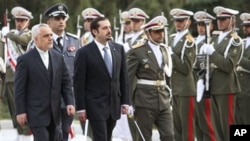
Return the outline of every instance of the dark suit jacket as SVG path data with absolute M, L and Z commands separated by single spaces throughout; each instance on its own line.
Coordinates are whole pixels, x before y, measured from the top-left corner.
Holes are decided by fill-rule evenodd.
M 16 110 L 16 114 L 27 113 L 28 119 L 28 125 L 31 127 L 41 126 L 45 126 L 49 125 L 52 116 L 56 126 L 60 121 L 60 100 L 62 95 L 67 105 L 74 105 L 72 90 L 72 85 L 70 82 L 70 78 L 63 59 L 63 56 L 59 54 L 52 50 L 49 51 L 50 63 L 52 75 L 50 78 L 48 71 L 45 67 L 39 54 L 36 48 L 32 50 L 21 56 L 17 60 L 17 64 L 14 83 L 14 90 Z
M 75 63 L 74 82 L 74 89 L 76 104 L 76 110 L 86 110 L 88 119 L 95 120 L 106 120 L 111 115 L 114 120 L 119 119 L 121 114 L 121 104 L 129 104 L 128 85 L 128 80 L 126 64 L 125 55 L 124 50 L 122 46 L 113 42 L 108 42 L 111 50 L 113 66 L 113 74 L 112 78 L 110 77 L 104 61 L 102 56 L 95 42 L 94 41 L 77 51 Z

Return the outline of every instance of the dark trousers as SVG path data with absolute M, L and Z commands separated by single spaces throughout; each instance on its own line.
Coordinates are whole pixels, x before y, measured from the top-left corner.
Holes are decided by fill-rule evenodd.
M 106 120 L 89 120 L 93 133 L 93 141 L 111 141 L 112 133 L 113 130 L 115 126 L 116 122 L 116 120 L 113 120 L 111 116 Z
M 30 127 L 30 128 L 32 132 L 34 137 L 34 141 L 59 141 L 57 140 L 56 140 L 58 136 L 56 130 L 56 126 L 54 122 L 53 123 L 53 118 L 51 118 L 50 124 L 48 126 L 38 127 Z
M 69 116 L 67 113 L 67 109 L 65 108 L 61 108 L 61 122 L 59 126 L 58 128 L 57 126 L 57 132 L 61 134 L 62 135 L 60 135 L 62 139 L 61 141 L 68 141 L 69 135 L 69 131 L 71 127 L 72 122 L 74 117 L 73 116 Z

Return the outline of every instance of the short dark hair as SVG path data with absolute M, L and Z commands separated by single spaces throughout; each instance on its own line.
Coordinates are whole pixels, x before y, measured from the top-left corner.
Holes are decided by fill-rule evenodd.
M 99 17 L 95 19 L 91 22 L 90 29 L 91 33 L 93 36 L 94 38 L 95 36 L 92 32 L 92 30 L 98 30 L 98 29 L 100 26 L 99 22 L 102 21 L 109 20 L 105 17 Z

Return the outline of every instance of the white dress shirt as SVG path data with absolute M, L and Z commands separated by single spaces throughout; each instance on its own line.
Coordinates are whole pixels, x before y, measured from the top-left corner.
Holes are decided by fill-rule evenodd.
M 223 39 L 230 33 L 228 32 L 232 32 L 231 31 L 227 31 L 225 32 L 221 32 L 218 39 L 218 45 L 222 40 Z
M 187 33 L 188 33 L 188 29 L 184 29 L 186 30 L 183 30 L 179 32 L 176 33 L 174 40 L 174 44 L 172 45 L 176 46 L 176 45 L 181 38 Z
M 149 41 L 148 43 L 150 47 L 153 51 L 158 63 L 159 67 L 161 67 L 162 63 L 162 53 L 160 49 L 160 46 L 158 45 L 156 45 Z
M 40 49 L 37 47 L 35 48 L 37 49 L 40 56 L 46 68 L 47 69 L 48 69 L 49 63 L 49 55 L 48 50 L 46 51 L 44 51 Z
M 108 43 L 105 45 L 102 44 L 95 40 L 94 41 L 96 44 L 104 60 L 104 49 L 103 51 L 104 47 L 107 47 L 108 48 L 107 52 L 108 50 L 108 54 L 111 60 L 111 64 L 113 64 L 111 52 L 110 48 Z

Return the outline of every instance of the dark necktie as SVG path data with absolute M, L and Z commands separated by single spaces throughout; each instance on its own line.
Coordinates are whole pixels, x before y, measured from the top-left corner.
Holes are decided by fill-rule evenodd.
M 103 48 L 104 52 L 104 61 L 108 70 L 108 71 L 110 75 L 111 78 L 112 76 L 112 64 L 111 59 L 108 53 L 108 47 L 105 47 Z
M 57 40 L 57 44 L 59 48 L 63 51 L 63 47 L 60 41 L 61 41 L 62 37 L 58 37 Z

